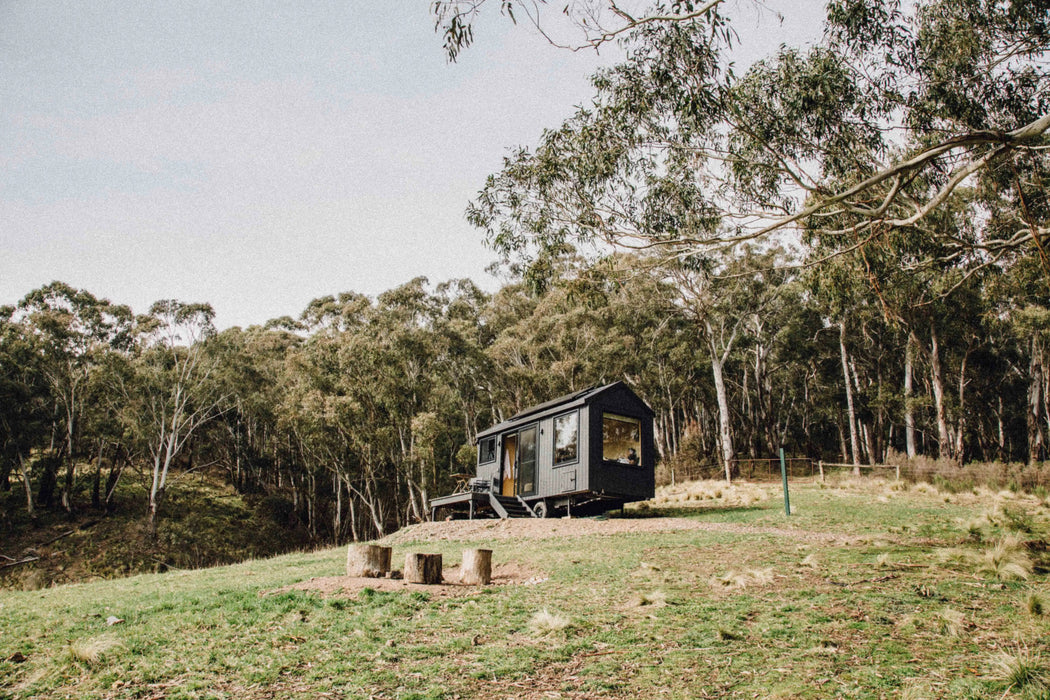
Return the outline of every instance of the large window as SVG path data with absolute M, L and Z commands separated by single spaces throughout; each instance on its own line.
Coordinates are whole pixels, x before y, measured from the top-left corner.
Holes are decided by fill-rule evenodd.
M 479 464 L 484 464 L 493 462 L 496 458 L 496 437 L 492 437 L 481 440 L 479 444 L 478 460 Z
M 641 423 L 639 419 L 613 414 L 603 413 L 603 460 L 639 466 L 641 458 Z
M 578 446 L 579 424 L 578 412 L 574 412 L 556 417 L 554 421 L 554 466 L 577 461 L 578 457 Z

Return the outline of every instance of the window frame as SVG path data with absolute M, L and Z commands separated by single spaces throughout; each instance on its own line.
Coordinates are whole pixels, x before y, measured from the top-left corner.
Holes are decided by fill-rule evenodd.
M 642 418 L 603 410 L 601 414 L 601 435 L 602 463 L 624 467 L 639 468 L 643 466 Z M 635 444 L 638 460 L 637 464 L 632 464 L 625 459 L 613 458 L 607 458 L 605 454 L 606 436 L 606 430 L 605 426 L 607 417 L 620 422 L 636 426 L 638 433 Z
M 497 461 L 497 456 L 499 451 L 496 436 L 484 438 L 478 442 L 478 464 L 481 465 L 490 464 Z M 492 455 L 490 459 L 484 459 L 484 443 L 491 440 L 492 444 Z
M 552 418 L 551 428 L 552 436 L 552 467 L 558 467 L 565 466 L 579 463 L 580 457 L 580 412 L 578 408 L 570 411 L 557 415 Z M 558 461 L 557 456 L 558 447 L 557 442 L 558 435 L 557 426 L 557 420 L 572 416 L 574 417 L 576 424 L 575 453 L 573 457 L 562 461 Z

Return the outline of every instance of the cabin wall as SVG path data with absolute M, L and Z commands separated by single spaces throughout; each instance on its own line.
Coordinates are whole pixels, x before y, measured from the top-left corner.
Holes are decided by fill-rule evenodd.
M 588 406 L 575 409 L 579 414 L 579 431 L 577 439 L 577 460 L 554 467 L 554 420 L 568 412 L 563 412 L 544 418 L 539 422 L 540 428 L 538 451 L 537 497 L 548 497 L 587 490 L 588 471 L 586 467 L 589 451 Z
M 598 494 L 633 499 L 650 499 L 655 493 L 655 456 L 652 414 L 645 407 L 628 394 L 611 392 L 602 396 L 590 405 L 589 433 L 590 437 L 588 447 L 593 458 L 589 461 L 589 490 Z M 603 460 L 602 416 L 605 412 L 640 419 L 640 440 L 641 446 L 638 465 L 623 464 Z
M 497 486 L 496 482 L 499 478 L 500 474 L 500 456 L 502 453 L 502 436 L 496 436 L 495 460 L 484 464 L 479 463 L 477 467 L 476 474 L 477 478 L 489 480 L 490 484 L 494 484 Z M 479 446 L 479 460 L 481 450 Z

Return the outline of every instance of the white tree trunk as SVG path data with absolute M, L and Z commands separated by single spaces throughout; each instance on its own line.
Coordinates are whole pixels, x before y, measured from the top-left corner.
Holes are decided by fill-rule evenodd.
M 845 340 L 846 334 L 845 321 L 839 323 L 840 331 L 840 353 L 846 392 L 847 405 L 852 463 L 856 465 L 860 465 L 860 453 L 859 438 L 857 430 L 857 421 L 847 353 Z M 854 473 L 859 475 L 859 468 L 855 468 Z
M 719 439 L 725 477 L 727 482 L 731 481 L 731 464 L 734 457 L 734 452 L 729 420 L 729 409 L 723 373 L 723 364 L 721 358 L 713 356 L 711 360 L 712 364 L 712 372 L 716 390 L 716 396 L 719 412 Z
M 904 375 L 904 415 L 906 450 L 907 457 L 913 460 L 917 455 L 915 441 L 915 422 L 913 400 L 913 381 L 915 349 L 917 340 L 913 332 L 909 332 L 906 344 Z
M 1043 383 L 1042 349 L 1037 335 L 1033 334 L 1030 345 L 1031 351 L 1029 375 L 1028 409 L 1027 413 L 1029 458 L 1028 463 L 1032 464 L 1042 459 L 1044 450 L 1044 436 L 1042 422 L 1042 413 L 1044 402 L 1042 394 L 1044 388 Z
M 944 400 L 943 375 L 939 355 L 939 344 L 935 326 L 932 322 L 930 326 L 931 346 L 931 380 L 934 397 L 938 435 L 938 456 L 942 458 L 951 457 L 952 447 L 947 422 Z
M 19 464 L 27 501 L 27 512 L 30 516 L 34 516 L 34 500 L 32 494 L 32 489 L 29 469 L 25 462 L 23 455 L 19 451 L 18 456 Z

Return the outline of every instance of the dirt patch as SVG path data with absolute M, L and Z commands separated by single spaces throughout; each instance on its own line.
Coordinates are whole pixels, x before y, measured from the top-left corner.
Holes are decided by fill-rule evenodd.
M 495 541 L 517 539 L 573 538 L 636 533 L 654 534 L 687 531 L 702 531 L 779 536 L 806 542 L 845 545 L 853 543 L 856 539 L 842 534 L 720 523 L 707 523 L 687 518 L 668 517 L 643 518 L 580 519 L 572 518 L 552 519 L 462 520 L 419 523 L 402 529 L 377 542 L 387 546 L 404 545 L 409 543 Z M 437 585 L 414 584 L 398 579 L 349 577 L 345 576 L 318 577 L 287 586 L 268 593 L 296 590 L 317 592 L 324 596 L 353 596 L 365 588 L 381 591 L 420 591 L 438 597 L 468 596 L 479 587 L 459 583 L 459 564 L 443 568 L 444 583 Z M 494 565 L 491 586 L 532 585 L 546 581 L 546 574 L 525 568 L 513 561 Z
M 316 592 L 324 597 L 335 596 L 353 596 L 367 588 L 378 591 L 391 592 L 401 591 L 412 592 L 424 592 L 435 597 L 451 597 L 467 595 L 478 591 L 479 586 L 460 583 L 459 564 L 443 568 L 443 583 L 436 585 L 415 584 L 399 579 L 354 577 L 344 576 L 316 577 L 267 592 L 266 595 L 294 590 Z M 547 580 L 547 576 L 512 562 L 494 565 L 492 575 L 491 586 L 534 585 Z
M 843 534 L 819 532 L 782 528 L 772 528 L 726 523 L 707 523 L 687 518 L 669 517 L 641 518 L 580 519 L 572 518 L 550 519 L 465 520 L 426 522 L 404 528 L 379 541 L 385 545 L 396 545 L 415 542 L 461 541 L 523 539 L 540 539 L 635 533 L 655 533 L 689 531 L 704 531 L 781 536 L 808 542 L 848 544 L 855 539 Z

